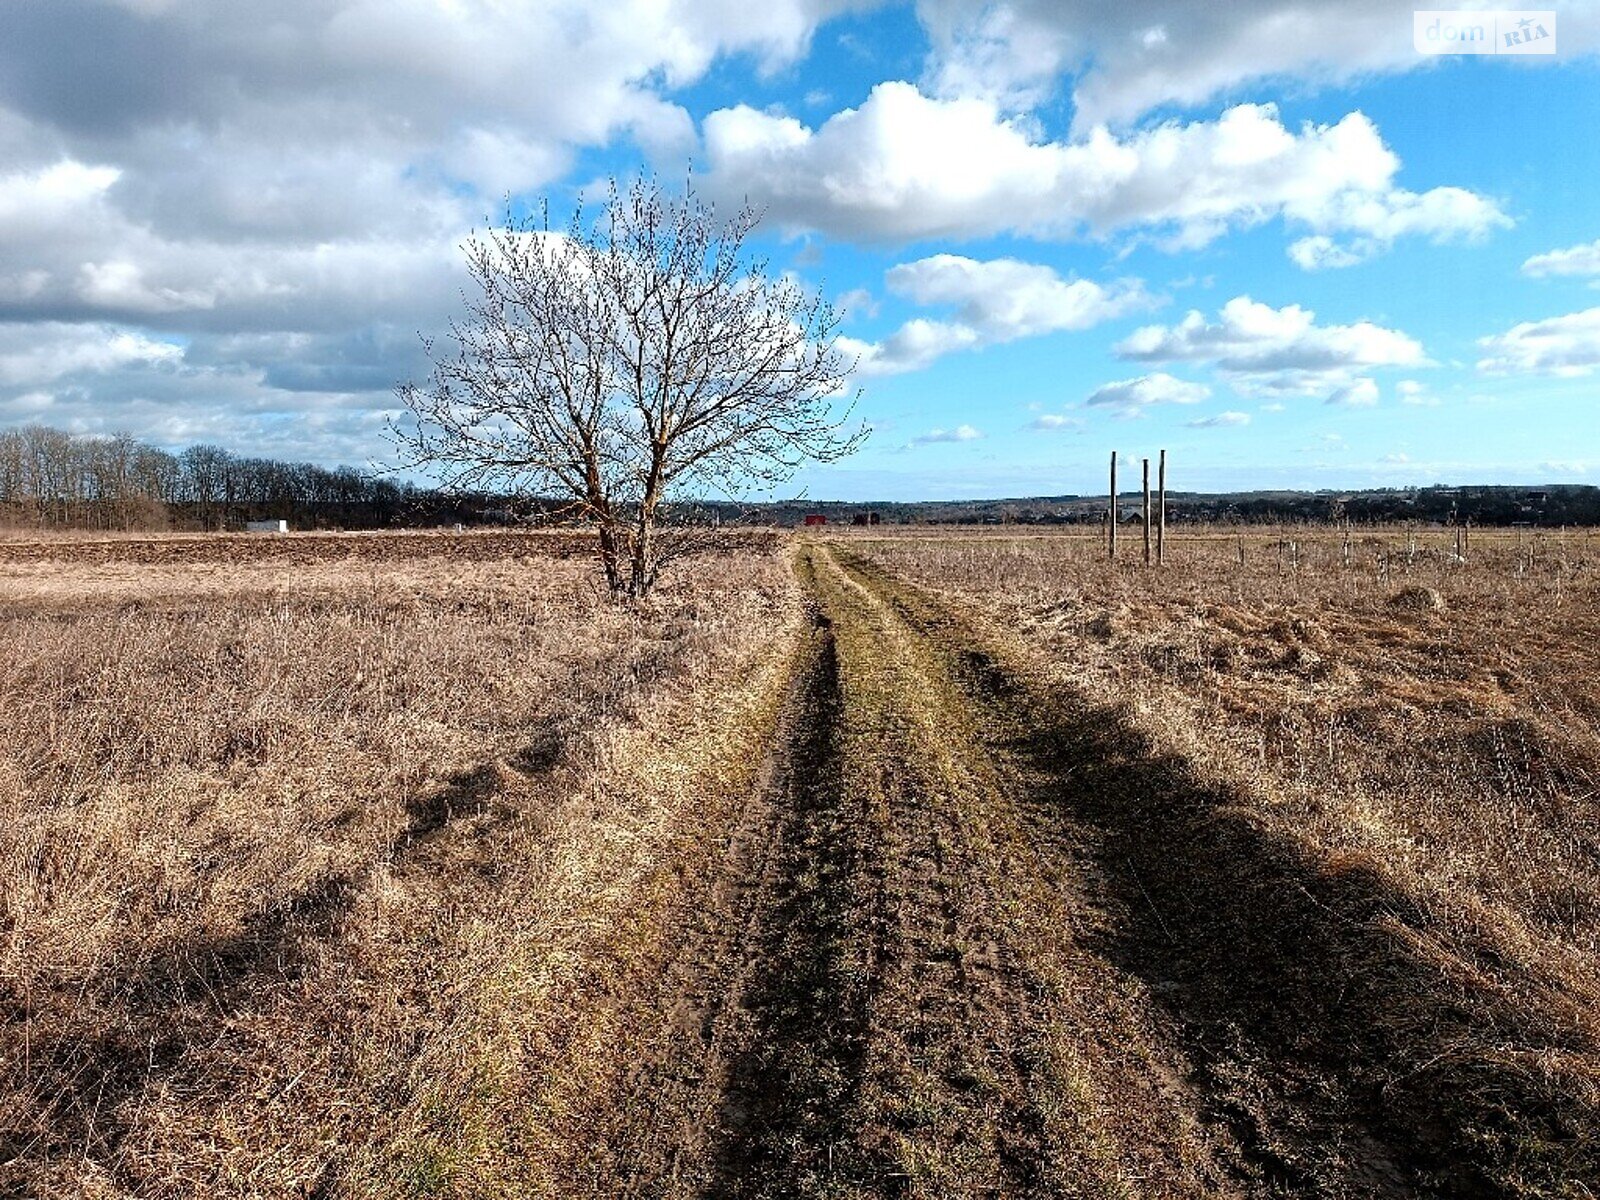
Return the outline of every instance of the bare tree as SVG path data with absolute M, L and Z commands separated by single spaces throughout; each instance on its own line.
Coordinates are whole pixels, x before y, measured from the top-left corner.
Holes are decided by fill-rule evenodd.
M 806 461 L 833 461 L 855 450 L 864 433 L 848 434 L 834 410 L 853 365 L 835 348 L 836 317 L 828 304 L 748 255 L 746 242 L 759 217 L 748 205 L 724 224 L 691 191 L 669 198 L 655 181 L 612 192 L 601 219 L 590 227 L 579 210 L 564 233 L 551 230 L 546 215 L 470 238 L 464 248 L 475 289 L 465 318 L 451 323 L 452 353 L 440 354 L 427 342 L 434 369 L 426 386 L 406 383 L 397 392 L 415 420 L 391 427 L 408 466 L 436 471 L 450 488 L 559 499 L 567 512 L 597 527 L 601 561 L 612 593 L 641 596 L 652 588 L 663 565 L 691 544 L 690 526 L 667 518 L 666 507 L 674 498 L 715 493 L 732 496 L 783 482 Z

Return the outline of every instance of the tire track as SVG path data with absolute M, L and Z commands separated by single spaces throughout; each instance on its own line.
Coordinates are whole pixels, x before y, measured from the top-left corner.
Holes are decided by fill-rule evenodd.
M 757 788 L 745 807 L 711 878 L 679 910 L 685 936 L 661 971 L 659 991 L 649 998 L 667 1029 L 649 1045 L 626 1090 L 610 1105 L 620 1128 L 603 1133 L 612 1165 L 583 1189 L 583 1195 L 643 1197 L 789 1197 L 842 1194 L 868 1171 L 845 1125 L 859 1078 L 869 939 L 855 921 L 865 910 L 860 813 L 850 810 L 838 781 L 839 673 L 831 621 L 816 609 L 794 657 L 792 676 Z
M 868 561 L 840 552 L 844 573 L 893 611 L 916 642 L 941 659 L 991 755 L 1015 767 L 1016 801 L 1041 866 L 1064 861 L 1075 878 L 1064 881 L 1080 919 L 1077 978 L 1123 988 L 1140 998 L 1121 1014 L 1150 1031 L 1152 1047 L 1183 1072 L 1169 1111 L 1211 1124 L 1233 1187 L 1255 1195 L 1398 1197 L 1589 1196 L 1600 1181 L 1599 1108 L 1580 1066 L 1593 1057 L 1594 1043 L 1559 1010 L 1520 1005 L 1431 953 L 1430 916 L 1373 868 L 1354 869 L 1257 813 L 1228 788 L 1199 780 L 1188 763 L 1153 746 L 1124 713 L 1090 705 L 1069 686 L 1034 686 L 1025 656 L 996 632 L 992 646 L 946 607 Z M 1111 1011 L 1078 1010 L 1079 1036 L 1110 1047 Z M 1141 1156 L 1129 1141 L 1122 1160 Z
M 800 545 L 794 565 L 815 606 L 757 791 L 736 818 L 713 873 L 677 906 L 680 941 L 655 969 L 656 989 L 631 993 L 630 1008 L 656 1011 L 657 1034 L 640 1034 L 627 1084 L 589 1111 L 597 1154 L 567 1194 L 642 1197 L 1026 1197 L 1211 1196 L 1235 1194 L 1238 1171 L 1199 1114 L 1186 1063 L 1135 984 L 1080 944 L 1091 921 L 1075 880 L 1088 853 L 1071 835 L 1041 838 L 1020 798 L 1033 794 L 1017 763 L 996 752 L 985 709 L 975 708 L 941 649 L 879 593 L 875 581 L 823 545 Z
M 842 785 L 864 800 L 883 884 L 881 973 L 870 993 L 863 1083 L 853 1120 L 857 1136 L 888 1165 L 873 1194 L 919 1196 L 1018 1196 L 1220 1195 L 1234 1191 L 1231 1155 L 1202 1118 L 1187 1080 L 1191 1070 L 1131 980 L 1080 945 L 1077 935 L 1089 925 L 1081 890 L 1071 884 L 1088 852 L 1080 838 L 1038 838 L 1022 799 L 1032 793 L 1023 765 L 996 751 L 987 712 L 959 687 L 946 653 L 880 594 L 879 581 L 824 545 L 803 549 L 817 599 L 834 622 L 844 700 L 840 752 Z

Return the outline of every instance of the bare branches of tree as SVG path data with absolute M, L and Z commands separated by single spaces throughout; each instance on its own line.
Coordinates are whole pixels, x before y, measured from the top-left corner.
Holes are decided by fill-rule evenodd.
M 615 595 L 644 595 L 664 564 L 693 544 L 693 526 L 669 515 L 674 500 L 714 493 L 733 496 L 782 483 L 803 463 L 833 461 L 854 451 L 865 433 L 845 431 L 848 414 L 836 415 L 853 364 L 835 346 L 836 316 L 828 304 L 750 255 L 746 244 L 759 216 L 747 206 L 724 223 L 688 189 L 674 197 L 649 180 L 621 191 L 614 182 L 604 213 L 591 227 L 580 209 L 565 231 L 551 231 L 546 214 L 472 237 L 464 247 L 474 288 L 465 317 L 452 323 L 450 353 L 428 343 L 434 371 L 426 384 L 405 383 L 397 391 L 413 419 L 391 427 L 408 467 L 431 469 L 450 487 L 565 499 L 570 513 L 597 526 L 605 576 Z

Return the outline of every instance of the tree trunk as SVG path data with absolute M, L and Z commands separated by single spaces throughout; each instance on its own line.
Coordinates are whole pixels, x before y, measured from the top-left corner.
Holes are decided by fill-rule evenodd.
M 656 549 L 653 534 L 653 516 L 647 513 L 641 516 L 634 540 L 631 558 L 631 572 L 628 591 L 635 598 L 646 596 L 654 584 L 656 572 Z
M 600 554 L 609 590 L 615 596 L 621 594 L 626 586 L 622 569 L 622 553 L 617 529 L 614 523 L 604 520 L 599 526 L 599 536 Z

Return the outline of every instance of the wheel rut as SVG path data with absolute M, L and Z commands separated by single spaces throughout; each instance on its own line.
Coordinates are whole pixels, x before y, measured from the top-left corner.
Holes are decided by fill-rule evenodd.
M 1202 780 L 1182 757 L 1163 750 L 1124 711 L 1095 705 L 1060 677 L 1036 677 L 1025 647 L 901 581 L 871 561 L 840 550 L 834 555 L 846 577 L 894 613 L 912 642 L 940 661 L 1010 791 L 1041 879 L 1053 879 L 1074 932 L 1065 958 L 1084 1003 L 1058 1003 L 1053 1012 L 1097 1058 L 1112 1052 L 1119 1028 L 1138 1041 L 1173 1086 L 1147 1092 L 1147 1115 L 1195 1122 L 1210 1142 L 1215 1191 L 1318 1197 L 1587 1196 L 1600 1184 L 1600 1108 L 1591 1088 L 1564 1082 L 1558 1063 L 1592 1058 L 1595 1046 L 1561 1009 L 1518 1004 L 1437 956 L 1429 913 L 1372 866 L 1353 865 L 1280 827 L 1222 782 Z M 1163 1160 L 1160 1143 L 1140 1137 L 1138 1113 L 1124 1111 L 1109 1124 L 1121 1144 L 1120 1161 L 1145 1166 Z M 1205 1191 L 1193 1170 L 1152 1188 L 1148 1172 L 1138 1194 Z M 1108 1077 L 1089 1071 L 1097 1098 L 1116 1094 Z
M 666 1034 L 646 1041 L 623 1091 L 604 1102 L 619 1118 L 596 1130 L 610 1157 L 570 1194 L 647 1197 L 958 1197 L 1473 1196 L 1497 1194 L 1459 1126 L 1470 1113 L 1426 1110 L 1396 1084 L 1403 1108 L 1385 1115 L 1372 1097 L 1390 1030 L 1374 1007 L 1392 1001 L 1443 1040 L 1469 1000 L 1441 994 L 1377 932 L 1406 913 L 1368 881 L 1324 877 L 1112 717 L 1035 689 L 956 613 L 844 548 L 800 542 L 794 568 L 813 605 L 757 789 L 734 819 L 709 876 L 686 890 L 651 1003 Z M 1349 1019 L 1338 1012 L 1339 994 L 1368 1007 Z M 1229 874 L 1237 868 L 1256 882 L 1242 891 Z

